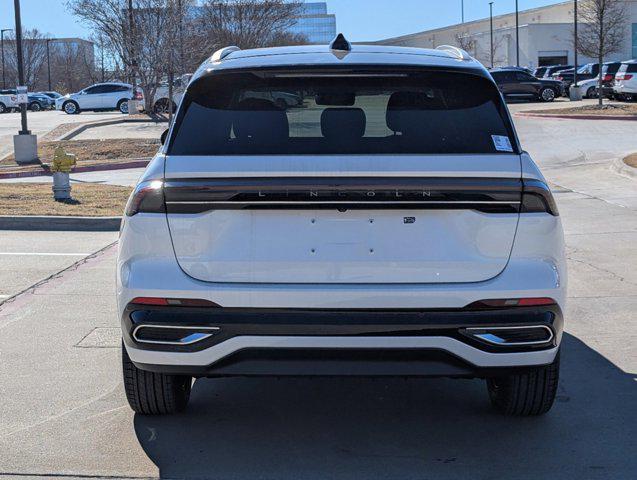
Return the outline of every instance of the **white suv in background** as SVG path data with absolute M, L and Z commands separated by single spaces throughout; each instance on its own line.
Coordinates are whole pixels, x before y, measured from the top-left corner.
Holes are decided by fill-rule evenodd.
M 631 99 L 637 99 L 637 60 L 631 60 L 622 63 L 615 76 L 613 90 L 618 98 Z
M 132 409 L 143 414 L 165 414 L 186 408 L 194 378 L 267 375 L 343 375 L 442 376 L 486 379 L 490 400 L 501 413 L 538 416 L 550 409 L 556 394 L 566 293 L 566 272 L 561 221 L 548 184 L 528 154 L 521 149 L 504 100 L 487 70 L 464 51 L 446 46 L 435 50 L 399 47 L 351 45 L 340 35 L 328 46 L 302 46 L 242 51 L 230 46 L 215 53 L 193 76 L 169 133 L 129 199 L 122 225 L 117 266 L 117 298 L 123 336 L 123 366 L 125 390 Z M 301 98 L 294 104 L 277 105 L 281 91 Z
M 118 110 L 124 114 L 128 113 L 128 100 L 132 99 L 139 100 L 143 100 L 143 95 L 139 89 L 134 96 L 132 85 L 125 83 L 110 82 L 108 83 L 101 83 L 90 86 L 77 93 L 72 93 L 56 99 L 56 110 L 62 110 L 68 114 L 77 114 L 83 111 Z

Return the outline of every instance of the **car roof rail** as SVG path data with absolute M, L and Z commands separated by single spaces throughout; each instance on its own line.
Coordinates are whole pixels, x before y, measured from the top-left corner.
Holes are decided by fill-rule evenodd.
M 217 62 L 221 61 L 229 55 L 234 52 L 241 50 L 239 47 L 235 46 L 229 46 L 222 48 L 214 52 L 210 59 L 213 62 Z
M 454 46 L 450 45 L 441 45 L 436 47 L 436 50 L 441 50 L 446 52 L 450 54 L 454 57 L 460 60 L 472 60 L 472 57 L 464 50 Z

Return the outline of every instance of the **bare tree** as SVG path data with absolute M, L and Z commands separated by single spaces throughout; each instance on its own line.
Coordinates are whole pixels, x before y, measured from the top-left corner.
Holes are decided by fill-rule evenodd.
M 24 78 L 26 85 L 33 89 L 45 73 L 46 67 L 46 40 L 48 36 L 44 34 L 37 29 L 24 29 L 22 35 Z M 16 46 L 15 35 L 12 31 L 5 41 L 5 49 L 6 75 L 10 84 L 17 85 L 17 51 Z
M 458 47 L 468 52 L 475 57 L 476 55 L 476 40 L 471 36 L 469 32 L 465 30 L 455 34 L 455 42 Z
M 598 92 L 598 104 L 601 108 L 603 101 L 602 89 L 603 79 L 602 70 L 604 58 L 608 55 L 621 50 L 625 34 L 627 13 L 626 4 L 623 0 L 587 0 L 580 5 L 579 18 L 583 24 L 578 30 L 578 51 L 584 55 L 593 58 L 597 58 L 599 65 Z
M 234 45 L 244 48 L 250 48 L 291 44 L 306 43 L 306 38 L 301 35 L 296 35 L 290 32 L 291 27 L 296 23 L 296 17 L 301 13 L 301 3 L 281 0 L 204 0 L 202 4 L 202 18 L 217 46 Z

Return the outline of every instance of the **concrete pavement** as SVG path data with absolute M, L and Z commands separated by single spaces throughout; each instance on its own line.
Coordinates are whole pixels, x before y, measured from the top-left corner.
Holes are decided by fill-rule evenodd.
M 117 119 L 124 116 L 118 112 L 83 112 L 78 115 L 68 115 L 60 111 L 54 111 L 28 112 L 28 126 L 32 133 L 41 136 L 51 131 L 55 128 L 62 124 L 69 123 L 80 123 L 111 119 Z M 21 117 L 19 113 L 9 113 L 0 115 L 0 159 L 13 150 L 13 137 L 20 129 L 20 121 Z
M 534 419 L 502 418 L 490 409 L 484 383 L 478 380 L 326 379 L 207 379 L 195 381 L 190 407 L 185 413 L 167 418 L 135 417 L 125 403 L 120 377 L 119 334 L 114 295 L 114 246 L 70 269 L 0 307 L 0 476 L 74 477 L 85 476 L 242 479 L 274 478 L 456 479 L 460 478 L 555 479 L 633 479 L 637 470 L 635 422 L 637 351 L 637 182 L 611 173 L 610 160 L 630 148 L 636 151 L 637 125 L 612 122 L 515 119 L 523 144 L 541 165 L 549 180 L 556 184 L 555 195 L 565 227 L 569 266 L 569 296 L 558 402 L 547 416 Z M 63 252 L 85 253 L 112 240 L 105 236 L 91 247 L 88 243 Z M 29 242 L 18 235 L 3 245 L 6 251 L 17 249 Z M 19 263 L 0 272 L 0 281 L 10 269 L 23 268 Z M 37 248 L 54 244 L 54 238 L 48 238 Z

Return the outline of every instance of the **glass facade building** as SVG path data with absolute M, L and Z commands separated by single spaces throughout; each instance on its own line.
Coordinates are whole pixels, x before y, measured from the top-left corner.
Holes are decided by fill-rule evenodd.
M 309 44 L 327 44 L 331 42 L 336 35 L 336 15 L 327 13 L 327 2 L 307 2 L 302 5 L 302 11 L 297 20 L 295 25 L 289 29 L 291 32 L 304 35 L 306 36 Z

